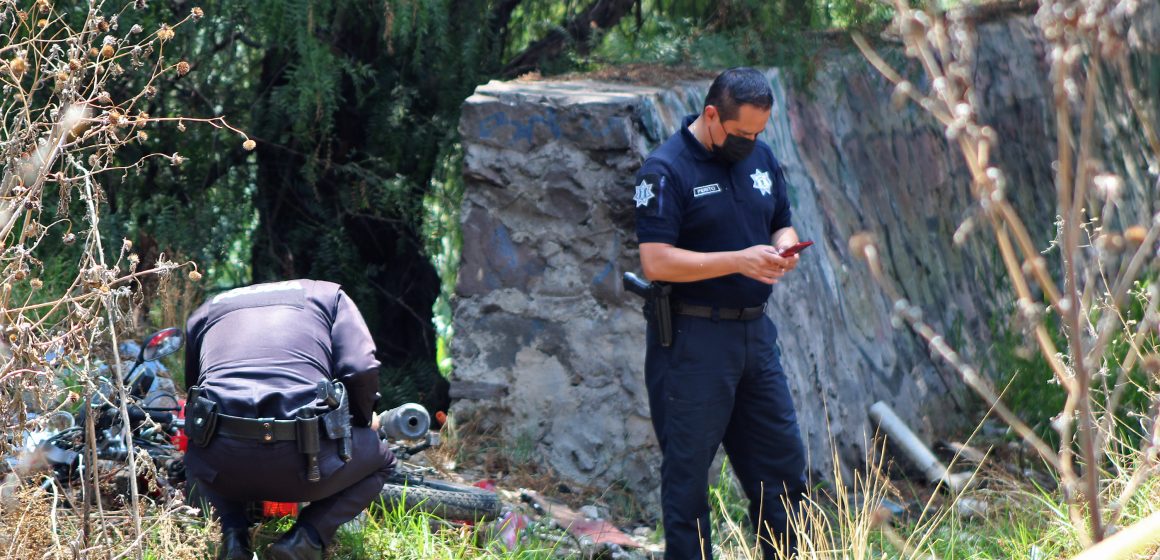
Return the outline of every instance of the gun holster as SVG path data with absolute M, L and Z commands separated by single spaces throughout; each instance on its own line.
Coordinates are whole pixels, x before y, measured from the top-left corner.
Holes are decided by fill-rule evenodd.
M 211 442 L 216 430 L 219 415 L 217 403 L 203 396 L 201 388 L 196 386 L 190 389 L 185 411 L 186 422 L 184 429 L 190 443 L 204 448 Z
M 349 409 L 349 399 L 344 386 L 341 382 L 333 382 L 325 381 L 318 384 L 319 399 L 323 404 L 330 408 L 330 412 L 322 416 L 324 430 L 328 439 L 338 440 L 338 455 L 344 462 L 348 462 L 351 458 L 352 437 L 351 432 L 351 415 Z
M 643 309 L 645 314 L 657 328 L 659 342 L 664 348 L 672 345 L 672 317 L 670 297 L 672 288 L 670 284 L 658 282 L 648 282 L 631 272 L 625 272 L 622 279 L 623 285 L 626 290 L 641 296 L 646 300 Z
M 673 338 L 672 327 L 672 317 L 670 296 L 671 292 L 671 284 L 660 284 L 653 282 L 652 284 L 655 294 L 651 302 L 653 309 L 653 316 L 658 332 L 658 339 L 662 347 L 667 347 L 671 346 Z

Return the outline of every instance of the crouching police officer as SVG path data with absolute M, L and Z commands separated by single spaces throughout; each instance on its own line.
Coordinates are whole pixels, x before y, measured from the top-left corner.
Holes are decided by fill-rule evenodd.
M 768 78 L 752 68 L 734 68 L 719 75 L 710 87 L 702 113 L 686 117 L 680 130 L 648 157 L 634 180 L 636 221 L 642 267 L 649 280 L 671 283 L 665 288 L 671 313 L 650 316 L 646 360 L 646 378 L 652 421 L 662 452 L 662 508 L 667 560 L 712 558 L 707 487 L 709 465 L 722 442 L 750 503 L 750 515 L 767 559 L 774 558 L 771 542 L 787 538 L 787 511 L 782 498 L 794 505 L 804 492 L 804 450 L 777 344 L 777 329 L 765 312 L 772 284 L 796 266 L 798 257 L 782 257 L 779 250 L 797 244 L 781 167 L 766 144 L 755 140 L 770 118 L 773 98 Z M 658 325 L 658 317 L 672 320 L 671 325 Z
M 394 456 L 372 427 L 378 387 L 378 368 L 373 341 L 358 309 L 337 284 L 307 279 L 245 287 L 216 295 L 196 310 L 188 320 L 185 371 L 187 389 L 186 430 L 191 442 L 185 460 L 189 481 L 215 508 L 223 529 L 218 559 L 250 559 L 248 501 L 308 502 L 291 530 L 269 546 L 264 559 L 319 559 L 340 525 L 356 516 L 376 499 L 394 467 Z

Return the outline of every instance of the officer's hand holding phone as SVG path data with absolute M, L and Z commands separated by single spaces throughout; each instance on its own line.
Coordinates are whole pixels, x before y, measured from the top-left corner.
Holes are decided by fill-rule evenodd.
M 772 248 L 776 255 L 775 261 L 780 270 L 782 276 L 797 267 L 799 259 L 798 254 L 805 249 L 814 243 L 811 241 L 801 241 L 797 243 L 786 247 L 778 247 Z
M 785 265 L 781 264 L 784 260 L 778 254 L 777 249 L 769 245 L 756 245 L 738 252 L 739 262 L 738 270 L 742 275 L 767 284 L 774 284 L 785 272 Z

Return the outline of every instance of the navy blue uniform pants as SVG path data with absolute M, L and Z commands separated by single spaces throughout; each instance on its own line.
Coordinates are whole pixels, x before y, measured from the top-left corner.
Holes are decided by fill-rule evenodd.
M 307 482 L 305 456 L 297 450 L 297 442 L 289 441 L 268 444 L 253 440 L 215 437 L 206 448 L 190 447 L 185 458 L 187 476 L 196 489 L 215 509 L 224 529 L 248 527 L 247 504 L 254 501 L 311 502 L 299 513 L 298 522 L 307 524 L 318 532 L 325 544 L 329 544 L 340 525 L 354 518 L 380 496 L 383 485 L 393 471 L 395 459 L 386 442 L 380 440 L 376 432 L 366 427 L 352 427 L 352 459 L 345 463 L 338 457 L 336 440 L 322 439 L 318 456 L 321 478 L 318 482 Z
M 722 442 L 750 503 L 750 521 L 760 536 L 765 558 L 774 559 L 770 539 L 787 538 L 787 513 L 783 498 L 796 505 L 805 491 L 805 456 L 790 392 L 780 363 L 776 328 L 767 316 L 748 321 L 718 320 L 678 315 L 673 316 L 674 343 L 668 348 L 660 346 L 654 326 L 649 325 L 646 374 L 652 421 L 662 452 L 662 510 L 666 544 L 665 559 L 712 559 L 708 496 L 708 472 L 717 450 Z

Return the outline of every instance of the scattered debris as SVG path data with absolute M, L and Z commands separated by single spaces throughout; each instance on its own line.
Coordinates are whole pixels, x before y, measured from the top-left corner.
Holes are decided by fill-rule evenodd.
M 505 549 L 510 551 L 515 549 L 519 543 L 522 530 L 528 527 L 530 521 L 528 517 L 517 512 L 507 512 L 493 523 L 493 527 L 495 538 Z
M 961 497 L 954 502 L 959 515 L 965 518 L 982 517 L 986 515 L 990 508 L 989 502 L 979 499 L 968 497 Z
M 980 465 L 984 463 L 989 452 L 985 452 L 962 442 L 951 441 L 941 443 L 944 447 L 956 456 L 957 461 Z
M 582 546 L 587 545 L 595 546 L 613 544 L 623 547 L 640 548 L 640 544 L 615 526 L 607 521 L 599 519 L 589 519 L 583 514 L 575 511 L 562 504 L 531 491 L 524 493 L 545 512 L 560 526 L 580 540 Z

